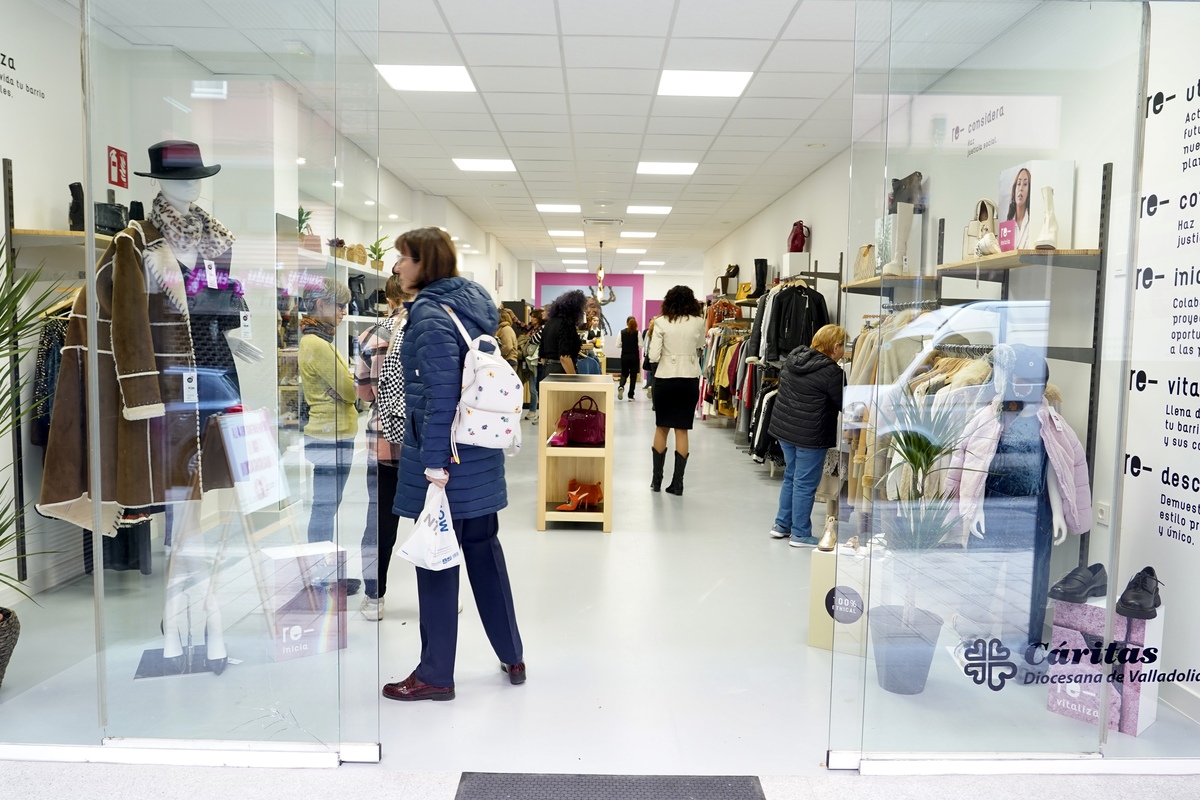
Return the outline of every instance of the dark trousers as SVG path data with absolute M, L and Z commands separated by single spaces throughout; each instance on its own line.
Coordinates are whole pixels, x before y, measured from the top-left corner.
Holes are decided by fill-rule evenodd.
M 485 632 L 499 660 L 507 664 L 515 664 L 523 660 L 523 647 L 517 626 L 511 588 L 503 553 L 498 537 L 498 516 L 494 513 L 483 517 L 452 520 Z M 417 677 L 432 686 L 453 687 L 458 627 L 459 567 L 438 571 L 416 568 L 417 578 L 421 643 L 421 659 L 416 671 Z
M 354 445 L 352 440 L 328 441 L 305 437 L 305 457 L 313 466 L 313 494 L 310 509 L 310 519 L 308 529 L 308 542 L 333 541 L 338 508 L 344 493 L 353 459 Z
M 638 381 L 638 374 L 640 367 L 639 362 L 631 362 L 621 361 L 621 367 L 620 388 L 624 389 L 626 385 L 626 381 L 629 380 L 629 397 L 633 399 Z
M 368 466 L 367 477 L 368 500 L 367 521 L 361 545 L 363 566 L 364 589 L 368 598 L 377 599 L 386 595 L 388 569 L 397 537 L 399 518 L 393 511 L 394 500 L 398 481 L 398 464 L 393 462 L 379 462 Z

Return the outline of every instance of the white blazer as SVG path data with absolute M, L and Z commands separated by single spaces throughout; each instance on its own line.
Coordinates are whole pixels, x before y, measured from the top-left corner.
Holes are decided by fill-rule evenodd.
M 658 364 L 654 378 L 698 378 L 701 374 L 699 351 L 704 346 L 705 332 L 705 320 L 703 316 L 681 317 L 672 322 L 664 316 L 655 320 L 649 351 L 649 360 Z

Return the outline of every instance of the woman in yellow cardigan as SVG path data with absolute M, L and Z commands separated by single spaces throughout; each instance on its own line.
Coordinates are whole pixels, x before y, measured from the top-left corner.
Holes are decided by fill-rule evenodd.
M 309 542 L 334 540 L 334 523 L 353 460 L 354 440 L 358 425 L 354 379 L 347 361 L 337 350 L 335 343 L 336 331 L 352 295 L 347 285 L 326 277 L 323 285 L 305 292 L 307 315 L 302 318 L 302 335 L 299 345 L 298 365 L 305 400 L 309 409 L 304 431 L 306 459 L 313 465 L 313 492 L 308 533 Z

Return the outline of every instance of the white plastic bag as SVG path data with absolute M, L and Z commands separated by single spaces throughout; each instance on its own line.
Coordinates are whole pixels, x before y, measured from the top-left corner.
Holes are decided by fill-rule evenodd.
M 424 507 L 409 537 L 399 549 L 400 556 L 420 567 L 433 571 L 438 571 L 457 566 L 462 562 L 462 555 L 453 526 L 448 499 L 444 490 L 431 482 L 428 488 Z

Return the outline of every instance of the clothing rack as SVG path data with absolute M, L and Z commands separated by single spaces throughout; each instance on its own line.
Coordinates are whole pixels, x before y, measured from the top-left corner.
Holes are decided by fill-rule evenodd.
M 939 301 L 935 299 L 922 300 L 902 302 L 895 302 L 888 300 L 883 301 L 881 306 L 886 312 L 891 312 L 908 309 L 919 309 L 932 310 L 939 307 Z
M 966 344 L 944 343 L 935 346 L 933 350 L 949 355 L 963 355 L 975 358 L 981 357 L 989 354 L 994 350 L 994 345 L 988 344 Z

